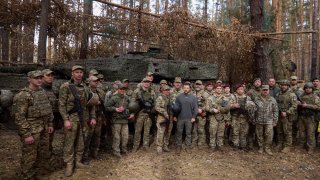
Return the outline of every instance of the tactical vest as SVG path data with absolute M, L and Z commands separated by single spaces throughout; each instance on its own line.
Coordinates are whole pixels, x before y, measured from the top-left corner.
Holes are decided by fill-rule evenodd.
M 230 111 L 231 115 L 237 116 L 244 115 L 242 116 L 247 115 L 247 110 L 246 112 L 245 106 L 247 102 L 247 96 L 241 96 L 241 97 L 237 95 L 235 95 L 235 100 L 237 101 L 234 101 L 240 105 L 240 108 L 233 109 Z
M 30 118 L 38 118 L 46 116 L 50 116 L 52 112 L 52 108 L 49 99 L 46 94 L 44 90 L 40 90 L 35 92 L 33 92 L 29 90 L 24 90 L 26 91 L 30 94 L 30 98 L 28 100 L 29 105 L 28 108 L 27 117 Z
M 278 106 L 280 112 L 284 112 L 288 111 L 291 106 L 292 106 L 291 100 L 291 98 L 292 100 L 291 95 L 289 91 L 287 91 L 284 93 L 281 92 L 278 96 L 277 98 Z
M 315 99 L 316 99 L 316 95 L 312 93 L 313 94 L 304 94 L 300 97 L 300 101 L 303 102 L 308 103 L 306 104 L 311 104 L 315 105 L 316 104 Z M 302 116 L 313 116 L 315 115 L 315 111 L 312 109 L 306 108 L 302 108 L 300 105 L 298 108 L 298 114 Z

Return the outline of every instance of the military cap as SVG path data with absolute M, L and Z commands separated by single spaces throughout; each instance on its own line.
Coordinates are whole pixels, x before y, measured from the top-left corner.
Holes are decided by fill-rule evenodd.
M 269 85 L 262 85 L 261 88 L 263 90 L 269 90 Z
M 117 85 L 121 84 L 121 81 L 117 80 L 113 82 L 115 83 L 113 84 L 117 84 Z
M 152 72 L 148 72 L 147 74 L 148 76 L 152 76 L 154 74 Z
M 119 85 L 118 83 L 118 89 L 125 89 L 127 88 L 123 85 L 125 84 L 120 83 Z
M 175 77 L 175 81 L 173 82 L 176 82 L 181 83 L 182 81 L 181 82 L 181 77 Z
M 304 89 L 303 87 L 304 91 L 306 88 L 310 88 L 314 89 L 314 86 L 312 82 L 308 82 L 304 85 Z
M 168 85 L 164 85 L 166 86 L 161 87 L 161 91 L 168 90 L 170 90 L 170 87 Z
M 74 71 L 78 69 L 81 69 L 83 72 L 84 68 L 83 67 L 79 65 L 76 65 L 72 67 L 72 71 Z
M 209 81 L 206 83 L 206 86 L 213 85 L 213 82 Z
M 129 82 L 129 80 L 128 79 L 124 79 L 123 78 L 122 83 Z
M 221 85 L 222 81 L 221 80 L 217 80 L 216 83 L 220 83 Z
M 145 78 L 141 81 L 144 82 L 152 82 L 147 78 Z
M 91 76 L 87 79 L 90 81 L 97 81 L 99 78 L 95 76 Z
M 222 87 L 225 88 L 229 87 L 230 89 L 230 85 L 228 84 L 226 84 Z
M 296 76 L 291 76 L 290 79 L 293 80 L 297 80 L 299 78 Z
M 97 70 L 95 69 L 91 69 L 89 72 L 89 74 L 98 75 L 99 74 Z
M 190 81 L 186 81 L 185 83 L 184 81 L 184 85 L 191 85 L 191 82 Z
M 235 90 L 236 90 L 241 87 L 244 87 L 243 84 L 239 83 L 235 85 Z
M 41 71 L 39 70 L 36 70 L 28 72 L 27 76 L 30 78 L 42 77 L 43 75 Z
M 104 79 L 104 75 L 103 74 L 99 74 L 98 73 L 97 78 L 102 79 Z
M 166 80 L 162 80 L 161 79 L 160 84 L 167 84 L 167 81 Z
M 284 79 L 285 80 L 282 80 L 278 83 L 281 85 L 288 85 L 289 87 L 290 83 L 288 80 Z
M 42 74 L 44 75 L 48 75 L 54 73 L 52 70 L 48 69 L 44 69 L 43 71 L 42 69 Z
M 197 80 L 195 83 L 195 84 L 202 85 L 202 81 L 201 80 Z

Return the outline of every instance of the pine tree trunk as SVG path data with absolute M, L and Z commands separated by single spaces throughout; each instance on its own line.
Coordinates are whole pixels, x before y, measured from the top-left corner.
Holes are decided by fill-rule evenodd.
M 261 78 L 263 83 L 267 83 L 268 79 L 272 77 L 273 77 L 272 62 L 270 58 L 268 57 L 269 55 L 264 48 L 268 46 L 269 40 L 267 39 L 261 39 L 256 42 L 256 44 L 254 50 L 254 56 L 255 60 L 256 68 L 255 70 L 257 75 Z M 263 9 L 263 5 L 264 1 L 262 0 L 250 0 L 250 9 L 251 21 L 251 25 L 255 31 L 262 31 L 264 18 Z
M 204 22 L 207 22 L 208 18 L 208 0 L 204 0 L 203 14 L 203 18 Z
M 88 16 L 92 15 L 92 1 L 90 0 L 84 0 L 84 8 L 82 29 L 83 29 L 81 40 L 80 53 L 79 59 L 86 59 L 88 54 L 88 43 L 90 31 L 90 17 Z
M 1 60 L 4 61 L 9 61 L 9 32 L 7 28 L 3 27 L 0 32 L 1 36 L 1 45 L 2 49 L 1 54 Z
M 46 58 L 47 60 L 46 54 L 47 34 L 48 24 L 48 20 L 49 10 L 50 0 L 42 0 L 41 3 L 41 8 L 40 25 L 39 35 L 38 46 L 38 62 L 42 62 L 46 63 Z
M 311 77 L 312 79 L 316 77 L 317 77 L 317 64 L 318 51 L 317 53 L 318 47 L 318 40 L 319 22 L 317 18 L 318 18 L 318 0 L 314 0 L 313 9 L 313 15 L 312 28 L 315 33 L 312 33 L 312 47 L 311 64 Z

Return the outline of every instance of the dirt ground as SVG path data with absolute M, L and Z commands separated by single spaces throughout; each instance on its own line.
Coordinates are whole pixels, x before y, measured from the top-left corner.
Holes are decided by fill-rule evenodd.
M 246 152 L 238 150 L 234 151 L 231 147 L 227 146 L 225 152 L 213 152 L 208 149 L 199 150 L 195 147 L 190 155 L 183 151 L 181 155 L 177 155 L 174 151 L 157 155 L 154 144 L 151 147 L 151 151 L 147 152 L 140 150 L 136 153 L 130 153 L 120 159 L 113 157 L 110 150 L 102 149 L 98 159 L 91 162 L 87 169 L 77 169 L 73 176 L 69 178 L 64 177 L 63 171 L 62 154 L 62 143 L 63 135 L 61 132 L 56 134 L 54 142 L 54 159 L 56 163 L 56 169 L 47 175 L 51 179 L 269 179 L 320 179 L 320 151 L 318 148 L 313 154 L 309 155 L 304 150 L 297 148 L 288 154 L 284 154 L 279 152 L 271 156 L 264 154 L 258 154 L 257 151 Z M 19 137 L 16 132 L 1 128 L 0 133 L 0 179 L 17 179 L 17 175 L 19 171 L 21 152 Z

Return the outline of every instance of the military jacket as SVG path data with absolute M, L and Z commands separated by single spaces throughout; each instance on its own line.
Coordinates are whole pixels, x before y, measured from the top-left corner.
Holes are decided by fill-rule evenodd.
M 41 87 L 43 88 L 45 92 L 48 97 L 54 113 L 59 112 L 58 101 L 58 92 L 54 90 L 52 86 L 48 84 L 44 83 L 43 83 Z
M 256 89 L 258 88 L 254 88 L 250 89 L 247 93 L 248 97 L 249 95 L 250 97 L 254 102 L 255 100 L 259 95 L 260 97 L 261 92 L 260 88 Z
M 164 122 L 168 119 L 165 118 L 169 116 L 168 113 L 168 111 L 169 97 L 166 96 L 161 94 L 161 95 L 158 96 L 155 103 L 155 109 L 158 115 L 157 120 L 159 123 Z
M 320 111 L 320 100 L 318 96 L 316 94 L 312 93 L 309 94 L 303 93 L 300 98 L 301 103 L 302 102 L 304 102 L 308 105 L 307 106 L 303 108 L 300 105 L 299 108 L 299 115 L 309 116 L 314 114 L 316 111 Z
M 118 94 L 114 94 L 109 101 L 105 102 L 105 106 L 106 110 L 107 111 L 112 113 L 112 123 L 119 124 L 123 124 L 128 123 L 129 112 L 128 108 L 129 102 L 129 97 L 125 95 Z M 116 112 L 116 108 L 120 108 L 118 107 L 123 106 L 125 110 L 122 112 Z
M 79 117 L 77 112 L 71 112 L 74 107 L 74 102 L 75 98 L 72 93 L 69 87 L 69 84 L 74 82 L 68 81 L 61 85 L 59 93 L 59 110 L 62 117 L 64 121 L 68 120 L 75 121 L 79 121 Z M 84 82 L 83 82 L 79 84 L 75 84 L 77 90 L 80 95 L 80 99 L 81 105 L 83 112 L 83 117 L 85 121 L 89 120 L 90 119 L 96 119 L 95 108 L 95 106 L 88 107 L 87 104 L 90 91 L 89 87 L 84 84 Z
M 238 103 L 240 106 L 240 108 L 237 108 L 231 107 L 231 115 L 236 116 L 245 117 L 247 113 L 248 109 L 248 105 L 251 101 L 251 105 L 253 103 L 250 97 L 244 94 L 242 95 L 238 95 L 236 92 L 230 99 L 230 105 L 232 106 L 234 104 Z
M 278 119 L 279 112 L 278 107 L 276 100 L 272 97 L 270 96 L 266 96 L 268 97 L 264 98 L 260 95 L 261 96 L 257 96 L 255 100 L 255 103 L 257 107 L 256 117 L 255 122 L 258 124 L 270 124 L 277 123 Z
M 208 97 L 206 103 L 205 109 L 208 113 L 209 111 L 209 116 L 212 115 L 214 115 L 217 120 L 223 120 L 223 118 L 224 114 L 228 113 L 230 109 L 230 104 L 227 100 L 223 95 L 219 95 L 215 94 L 213 95 Z M 220 112 L 216 114 L 213 110 L 215 108 L 220 110 Z
M 183 93 L 183 90 L 181 89 L 177 90 L 179 89 L 173 88 L 170 90 L 170 98 L 171 102 L 175 103 L 174 102 L 176 101 L 176 97 L 182 93 Z
M 286 92 L 282 92 L 282 90 L 276 98 L 278 104 L 279 112 L 285 112 L 290 115 L 292 115 L 296 114 L 297 110 L 297 96 L 292 92 L 288 90 Z
M 53 127 L 53 114 L 51 105 L 49 99 L 44 90 L 41 89 L 37 91 L 33 91 L 28 88 L 23 88 L 14 98 L 13 103 L 14 101 L 13 108 L 15 118 L 15 122 L 18 128 L 20 135 L 25 138 L 30 136 L 35 133 L 40 133 L 46 126 Z

